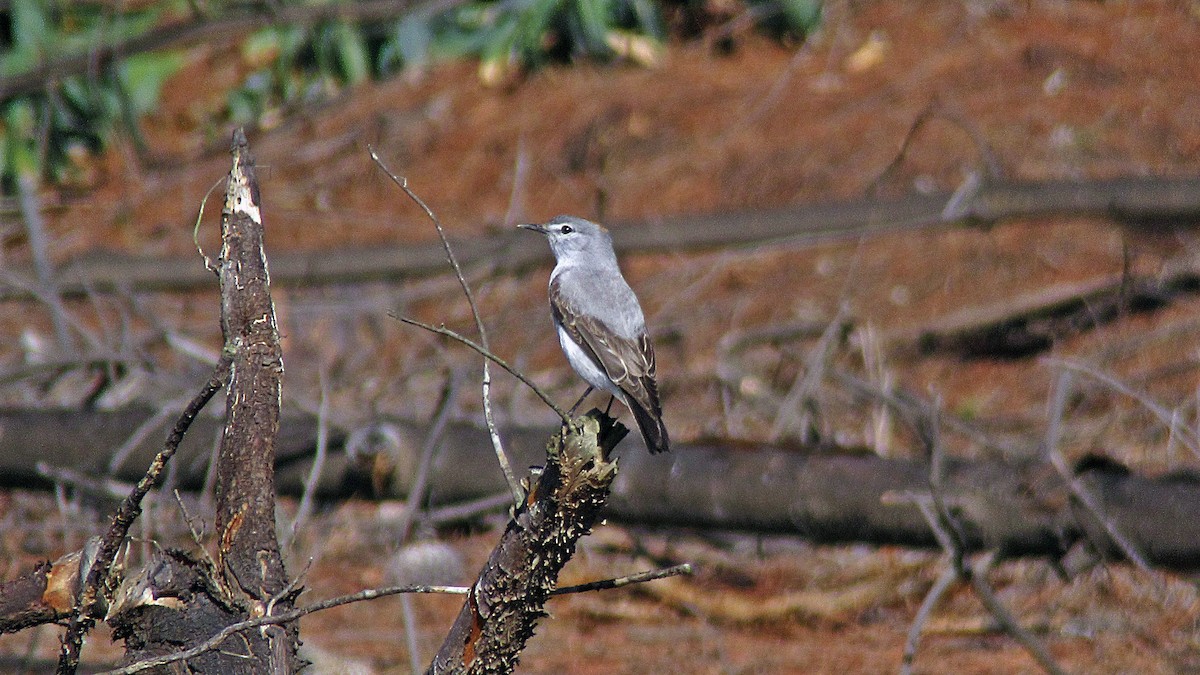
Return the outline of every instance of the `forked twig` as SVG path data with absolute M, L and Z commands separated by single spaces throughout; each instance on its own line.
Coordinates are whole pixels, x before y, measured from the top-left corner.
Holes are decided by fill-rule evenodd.
M 372 147 L 368 145 L 369 153 L 373 160 L 406 195 L 423 210 L 434 225 L 442 244 L 448 260 L 463 290 L 480 336 L 480 342 L 484 349 L 490 350 L 487 334 L 471 290 L 463 275 L 461 268 L 445 234 L 440 221 L 427 204 L 409 188 L 406 179 L 398 176 L 389 169 Z M 514 504 L 520 504 L 524 499 L 524 492 L 512 469 L 496 426 L 492 409 L 490 395 L 491 381 L 489 361 L 485 359 L 482 376 L 482 402 L 485 420 L 497 458 L 514 498 Z
M 946 571 L 929 592 L 910 630 L 901 667 L 903 673 L 910 672 L 919 638 L 920 626 L 953 579 L 961 579 L 972 584 L 977 596 L 1009 636 L 1021 644 L 1046 672 L 1056 675 L 1065 675 L 1065 671 L 1060 667 L 1044 644 L 1023 627 L 1007 608 L 995 595 L 987 581 L 986 574 L 994 565 L 997 559 L 995 552 L 987 552 L 972 568 L 966 561 L 966 547 L 960 524 L 944 498 L 945 473 L 944 452 L 940 437 L 940 401 L 936 400 L 925 415 L 920 433 L 930 455 L 930 494 L 907 495 L 918 507 L 935 537 L 947 555 L 952 578 L 945 581 Z

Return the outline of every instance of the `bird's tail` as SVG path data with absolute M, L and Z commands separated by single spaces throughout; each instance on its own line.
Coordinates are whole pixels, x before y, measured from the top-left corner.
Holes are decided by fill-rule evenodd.
M 668 451 L 670 443 L 667 430 L 660 414 L 654 414 L 636 403 L 629 406 L 650 453 L 655 454 Z

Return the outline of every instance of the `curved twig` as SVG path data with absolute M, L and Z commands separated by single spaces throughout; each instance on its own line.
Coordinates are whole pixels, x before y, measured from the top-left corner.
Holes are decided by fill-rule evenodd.
M 440 221 L 427 204 L 408 187 L 407 179 L 398 176 L 391 171 L 378 156 L 373 147 L 368 146 L 369 152 L 373 160 L 406 195 L 423 210 L 435 227 L 447 257 L 463 290 L 480 336 L 482 348 L 490 350 L 486 331 L 469 285 L 464 278 L 461 268 L 445 234 Z M 512 469 L 496 426 L 492 409 L 490 395 L 491 379 L 489 362 L 485 358 L 482 376 L 482 401 L 485 420 L 498 461 L 513 494 L 515 504 L 519 505 L 525 498 L 524 492 Z

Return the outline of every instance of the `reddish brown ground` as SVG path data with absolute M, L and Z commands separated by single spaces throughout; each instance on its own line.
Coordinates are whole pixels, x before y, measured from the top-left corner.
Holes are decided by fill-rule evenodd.
M 1200 15 L 1194 2 L 832 2 L 823 33 L 798 51 L 743 33 L 727 55 L 702 42 L 670 45 L 659 68 L 586 65 L 545 70 L 499 90 L 482 86 L 471 63 L 439 66 L 420 79 L 366 86 L 250 137 L 261 164 L 271 251 L 433 239 L 433 229 L 368 160 L 364 148 L 371 142 L 432 206 L 456 238 L 566 212 L 596 217 L 597 192 L 604 190 L 608 221 L 861 197 L 896 154 L 913 120 L 934 100 L 979 130 L 1010 177 L 1025 179 L 1195 173 L 1200 169 Z M 1169 257 L 1194 249 L 1192 230 L 1143 237 L 1101 220 L 1055 218 L 805 247 L 783 245 L 676 255 L 631 255 L 623 262 L 659 340 L 660 378 L 672 434 L 681 441 L 708 434 L 767 439 L 776 416 L 766 392 L 787 392 L 806 353 L 805 343 L 748 354 L 734 375 L 735 395 L 723 405 L 716 344 L 729 332 L 832 317 L 843 303 L 861 331 L 840 359 L 851 365 L 892 337 L 953 312 L 1056 284 L 1119 273 L 1130 250 L 1134 272 L 1152 273 Z M 529 673 L 872 673 L 897 671 L 906 630 L 939 568 L 934 553 L 806 546 L 797 542 L 638 531 L 649 552 L 667 561 L 697 560 L 704 570 L 694 581 L 556 600 L 522 661 Z M 468 311 L 449 277 L 415 283 L 301 291 L 277 289 L 291 397 L 314 402 L 319 371 L 327 372 L 336 411 L 346 425 L 381 412 L 427 416 L 447 365 L 476 367 L 470 356 L 382 318 L 388 309 L 467 329 Z M 226 129 L 210 122 L 241 67 L 228 51 L 198 48 L 146 131 L 164 167 L 141 167 L 119 148 L 96 164 L 86 194 L 49 197 L 56 259 L 107 249 L 147 254 L 187 254 L 198 201 L 227 168 Z M 1062 582 L 1040 561 L 1006 564 L 993 575 L 1002 597 L 1074 673 L 1194 672 L 1200 665 L 1196 590 L 1173 575 L 1154 580 L 1119 566 Z M 1194 423 L 1200 299 L 1185 296 L 1162 310 L 1127 318 L 1056 344 L 1052 355 L 1084 358 L 1124 378 Z M 1006 362 L 884 353 L 883 366 L 901 387 L 942 396 L 948 409 L 1032 444 L 1041 434 L 1052 367 L 1037 357 Z M 565 402 L 577 390 L 547 330 L 543 269 L 522 276 L 477 274 L 474 280 L 497 352 L 511 356 Z M 382 516 L 375 505 L 349 502 L 316 520 L 301 539 L 301 555 L 320 554 L 306 582 L 315 598 L 380 585 L 392 542 L 367 533 Z M 1074 410 L 1063 448 L 1071 455 L 1098 448 L 1143 471 L 1196 465 L 1137 404 L 1091 387 Z M 937 613 L 916 662 L 919 673 L 1034 673 L 1037 667 L 1013 641 L 990 629 L 988 616 L 966 589 L 958 591 Z M 399 601 L 392 598 L 311 616 L 301 626 L 307 643 L 397 674 L 407 667 Z M 894 195 L 929 185 L 952 189 L 981 159 L 970 133 L 941 117 L 920 132 L 884 192 Z M 566 584 L 650 567 L 615 524 L 566 569 Z M 145 299 L 160 321 L 214 347 L 220 343 L 212 294 Z M 870 407 L 850 410 L 831 393 L 838 439 L 913 453 L 912 439 L 899 427 L 873 432 Z M 416 598 L 422 656 L 429 657 L 458 607 L 454 598 Z M 550 419 L 527 394 L 504 380 L 497 391 L 505 418 L 532 422 Z M 49 334 L 45 314 L 9 304 L 0 323 L 10 345 L 27 325 Z M 70 548 L 70 541 L 45 535 L 45 550 L 14 534 L 3 546 L 17 561 Z M 468 571 L 477 567 L 497 533 L 452 537 Z M 801 591 L 813 591 L 816 605 L 775 616 L 754 608 Z M 117 654 L 101 634 L 88 647 L 97 661 Z M 24 653 L 29 636 L 0 639 L 5 654 Z M 461 416 L 479 417 L 476 392 L 461 395 Z M 838 593 L 871 580 L 879 583 L 852 603 Z M 17 532 L 22 498 L 7 500 L 4 512 Z M 688 599 L 693 592 L 737 610 Z M 55 640 L 45 637 L 36 651 L 49 654 Z M 26 255 L 16 238 L 5 255 Z M 205 241 L 213 242 L 212 202 Z M 961 454 L 980 449 L 955 440 Z

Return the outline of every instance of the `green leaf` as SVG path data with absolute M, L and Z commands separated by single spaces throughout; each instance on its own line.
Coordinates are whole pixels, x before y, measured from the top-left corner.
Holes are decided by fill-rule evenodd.
M 653 0 L 629 0 L 636 20 L 636 26 L 649 36 L 661 41 L 666 37 L 666 30 L 659 4 Z
M 333 44 L 343 80 L 353 85 L 366 81 L 371 76 L 370 61 L 366 43 L 360 30 L 355 26 L 347 22 L 339 22 L 334 25 L 332 33 Z
M 50 41 L 51 27 L 47 16 L 48 12 L 47 3 L 37 0 L 11 0 L 12 35 L 18 50 L 30 52 L 36 54 Z
M 781 0 L 783 12 L 789 27 L 802 35 L 807 35 L 815 30 L 819 26 L 822 12 L 822 6 L 820 0 Z
M 182 67 L 185 58 L 181 52 L 159 52 L 138 54 L 125 58 L 118 67 L 119 78 L 135 114 L 145 114 L 157 108 L 163 84 Z
M 592 55 L 605 55 L 609 51 L 606 46 L 605 39 L 610 30 L 618 27 L 614 25 L 611 0 L 574 0 L 574 14 L 578 19 L 581 39 L 583 43 L 581 52 Z
M 7 139 L 6 146 L 6 163 L 2 170 L 5 176 L 17 179 L 21 177 L 36 176 L 41 172 L 35 147 L 34 133 L 36 124 L 34 105 L 29 99 L 20 99 L 9 103 L 5 112 L 4 120 Z
M 379 70 L 386 73 L 394 65 L 418 69 L 423 68 L 429 63 L 434 40 L 433 23 L 428 12 L 416 11 L 405 16 L 396 24 L 388 41 L 381 50 L 379 61 Z

